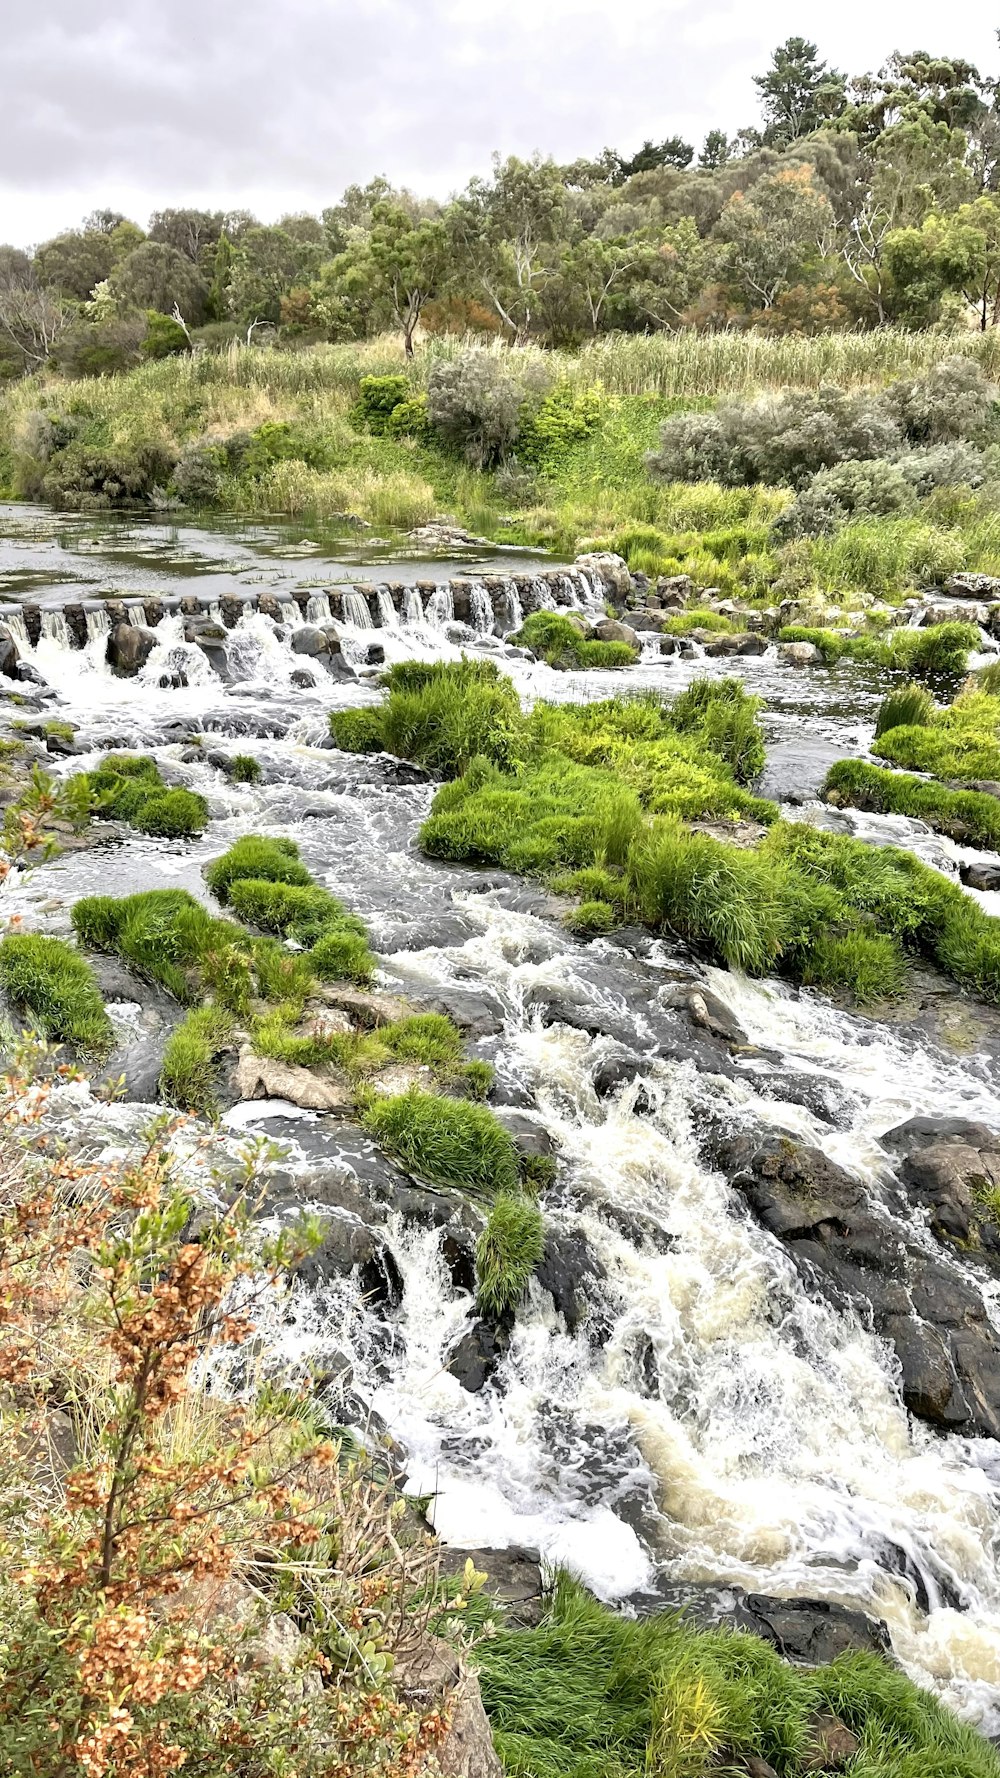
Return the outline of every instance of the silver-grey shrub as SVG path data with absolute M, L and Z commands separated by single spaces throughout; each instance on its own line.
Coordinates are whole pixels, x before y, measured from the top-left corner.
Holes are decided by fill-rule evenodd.
M 724 402 L 711 414 L 673 416 L 662 427 L 660 449 L 646 457 L 650 474 L 660 480 L 717 480 L 732 487 L 762 482 L 803 487 L 813 475 L 842 461 L 894 456 L 903 443 L 901 428 L 881 396 L 867 392 L 848 392 L 827 384 L 816 391 L 790 391 L 745 402 Z
M 460 451 L 475 468 L 488 468 L 511 456 L 519 435 L 521 407 L 526 393 L 521 382 L 514 376 L 503 358 L 482 348 L 473 348 L 449 360 L 438 359 L 429 373 L 427 393 L 427 415 L 431 426 L 445 444 Z
M 902 464 L 881 459 L 845 462 L 817 473 L 791 504 L 773 523 L 774 537 L 784 540 L 830 532 L 851 519 L 896 516 L 913 512 L 916 506 L 916 493 L 902 471 Z
M 897 380 L 886 391 L 886 403 L 908 439 L 916 444 L 934 444 L 962 439 L 982 446 L 1000 439 L 1000 390 L 989 379 L 976 361 L 962 356 L 953 356 L 932 367 L 922 378 Z

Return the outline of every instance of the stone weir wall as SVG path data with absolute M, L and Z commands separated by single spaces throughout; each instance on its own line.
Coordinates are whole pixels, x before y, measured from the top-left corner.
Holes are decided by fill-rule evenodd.
M 427 621 L 439 625 L 449 622 L 462 623 L 482 633 L 509 634 L 519 628 L 524 617 L 539 609 L 594 609 L 606 599 L 620 598 L 629 573 L 618 557 L 586 555 L 569 568 L 542 567 L 533 573 L 458 575 L 445 582 L 363 582 L 274 590 L 249 590 L 214 596 L 194 593 L 92 599 L 65 604 L 55 611 L 30 603 L 0 609 L 0 621 L 16 639 L 20 632 L 34 648 L 42 634 L 57 636 L 69 646 L 82 648 L 98 634 L 112 633 L 122 624 L 152 629 L 168 614 L 211 619 L 231 630 L 246 613 L 257 612 L 287 625 L 341 623 L 364 629 Z

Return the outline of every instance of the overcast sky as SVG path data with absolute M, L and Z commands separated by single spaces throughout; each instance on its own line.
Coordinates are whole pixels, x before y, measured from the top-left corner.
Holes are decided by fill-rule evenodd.
M 167 0 L 44 0 L 44 5 L 7 7 L 2 30 L 3 88 L 0 109 L 0 239 L 30 245 L 79 220 L 97 205 L 118 208 L 144 224 L 151 210 L 171 204 L 252 208 L 262 219 L 335 201 L 345 185 L 381 173 L 422 193 L 445 197 L 488 164 L 492 149 L 525 155 L 537 149 L 562 161 L 679 132 L 696 144 L 712 126 L 734 131 L 758 119 L 752 76 L 766 66 L 771 48 L 792 33 L 814 37 L 830 63 L 852 73 L 876 67 L 894 47 L 963 56 L 996 73 L 1000 64 L 995 37 L 1000 11 L 986 0 L 843 0 L 831 8 L 764 0 L 751 8 L 737 0 Z

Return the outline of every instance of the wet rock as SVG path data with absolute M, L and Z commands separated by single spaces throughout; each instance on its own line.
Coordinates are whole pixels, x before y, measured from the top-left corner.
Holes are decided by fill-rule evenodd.
M 576 567 L 596 573 L 609 594 L 621 600 L 626 598 L 631 588 L 631 578 L 627 565 L 621 556 L 610 552 L 594 552 L 577 556 L 575 563 Z
M 18 650 L 11 634 L 5 625 L 0 625 L 0 674 L 9 678 L 16 678 L 19 659 Z
M 783 643 L 779 645 L 779 654 L 785 661 L 795 666 L 809 666 L 820 664 L 822 659 L 820 651 L 814 644 L 803 641 Z
M 295 668 L 290 675 L 290 683 L 301 689 L 314 689 L 318 682 L 315 671 L 303 668 Z
M 623 643 L 638 651 L 640 647 L 638 635 L 630 626 L 612 619 L 605 618 L 593 626 L 593 638 L 606 643 Z
M 469 1393 L 479 1393 L 492 1378 L 509 1348 L 510 1339 L 509 1332 L 505 1325 L 494 1326 L 482 1320 L 476 1320 L 458 1342 L 448 1360 L 447 1369 Z
M 853 1650 L 866 1650 L 883 1656 L 891 1652 L 887 1626 L 862 1612 L 823 1601 L 779 1598 L 753 1593 L 739 1596 L 732 1617 L 734 1627 L 751 1632 L 772 1644 L 783 1657 L 810 1666 L 828 1664 L 840 1655 Z
M 893 1348 L 901 1368 L 903 1402 L 912 1413 L 940 1427 L 994 1438 L 1000 1435 L 1000 1337 L 993 1328 L 975 1278 L 960 1273 L 915 1242 L 903 1219 L 894 1222 L 858 1181 L 818 1150 L 765 1130 L 723 1133 L 707 1130 L 707 1149 L 766 1229 L 785 1244 L 807 1281 L 837 1303 L 851 1302 Z
M 703 646 L 706 656 L 758 656 L 764 654 L 767 648 L 766 639 L 761 635 L 745 632 L 746 633 L 718 634 Z
M 240 1053 L 233 1080 L 233 1089 L 240 1101 L 260 1099 L 283 1099 L 300 1108 L 351 1116 L 354 1106 L 354 1096 L 348 1077 L 330 1064 L 308 1068 L 256 1056 L 248 1045 Z
M 692 1022 L 727 1044 L 743 1046 L 748 1042 L 747 1035 L 732 1012 L 721 998 L 706 988 L 681 986 L 673 990 L 666 990 L 663 997 L 666 1004 L 684 1006 Z
M 989 601 L 1000 600 L 1000 578 L 983 573 L 967 572 L 963 571 L 950 576 L 941 590 L 950 598 L 966 598 Z
M 497 1110 L 497 1115 L 511 1134 L 520 1155 L 530 1159 L 548 1159 L 555 1155 L 555 1141 L 543 1124 L 517 1110 L 503 1108 Z
M 413 1012 L 412 1004 L 401 997 L 378 991 L 357 988 L 347 983 L 324 983 L 317 989 L 317 997 L 325 1005 L 343 1011 L 358 1025 L 365 1029 L 377 1029 L 405 1018 Z
M 547 1231 L 543 1256 L 534 1273 L 538 1282 L 551 1295 L 557 1311 L 562 1315 L 569 1333 L 574 1335 L 586 1317 L 594 1285 L 606 1277 L 605 1271 L 583 1235 L 577 1232 L 560 1232 L 550 1227 Z
M 445 1576 L 461 1576 L 470 1559 L 478 1572 L 488 1576 L 484 1591 L 502 1611 L 508 1628 L 535 1628 L 541 1621 L 544 1596 L 541 1570 L 537 1551 L 512 1546 L 504 1549 L 479 1548 L 469 1549 L 442 1548 L 441 1571 Z
M 982 860 L 960 865 L 959 872 L 961 880 L 965 885 L 976 890 L 989 892 L 1000 890 L 1000 860 L 995 862 Z
M 108 663 L 114 671 L 124 676 L 134 676 L 141 670 L 156 646 L 156 638 L 152 631 L 143 627 L 121 622 L 112 632 L 108 642 L 107 655 Z
M 420 997 L 419 1003 L 421 1011 L 431 1011 L 448 1017 L 466 1037 L 475 1040 L 502 1032 L 504 1024 L 503 1010 L 498 998 L 488 993 L 449 987 L 428 998 Z
M 329 655 L 330 649 L 328 635 L 321 629 L 306 624 L 293 630 L 290 639 L 290 646 L 293 653 L 312 657 Z
M 939 1239 L 966 1245 L 973 1241 L 996 1264 L 1000 1243 L 995 1206 L 1000 1205 L 1000 1135 L 985 1126 L 965 1121 L 917 1117 L 893 1129 L 883 1137 L 883 1145 L 902 1157 L 898 1176 L 909 1198 L 927 1211 L 932 1229 Z
M 637 635 L 662 632 L 666 624 L 669 620 L 666 613 L 647 611 L 630 612 L 630 626 Z

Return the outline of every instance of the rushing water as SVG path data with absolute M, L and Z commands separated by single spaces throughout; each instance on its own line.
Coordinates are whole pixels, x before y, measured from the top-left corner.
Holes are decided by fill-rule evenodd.
M 9 885 L 6 905 L 29 926 L 65 933 L 78 895 L 171 884 L 205 895 L 201 865 L 247 830 L 293 836 L 311 870 L 368 920 L 386 983 L 421 996 L 480 993 L 497 1009 L 496 1029 L 475 1047 L 496 1064 L 500 1096 L 549 1135 L 560 1174 L 544 1205 L 550 1229 L 594 1262 L 586 1318 L 572 1330 L 536 1281 L 495 1379 L 473 1394 L 448 1370 L 448 1358 L 475 1318 L 472 1297 L 452 1276 L 439 1229 L 376 1210 L 403 1284 L 401 1302 L 373 1305 L 354 1278 L 336 1278 L 276 1305 L 266 1332 L 276 1355 L 348 1373 L 361 1416 L 386 1426 L 404 1451 L 408 1489 L 434 1495 L 434 1523 L 458 1547 L 526 1545 L 579 1571 L 606 1600 L 649 1599 L 666 1586 L 734 1586 L 862 1606 L 888 1621 L 896 1654 L 910 1673 L 990 1731 L 1000 1727 L 999 1447 L 990 1441 L 932 1433 L 903 1409 L 896 1359 L 859 1317 L 818 1297 L 723 1179 L 699 1159 L 699 1130 L 707 1114 L 757 1121 L 819 1146 L 878 1193 L 890 1167 L 881 1137 L 912 1113 L 968 1116 L 1000 1127 L 996 1072 L 988 1055 L 947 1056 L 921 1035 L 837 1011 L 819 996 L 703 968 L 703 983 L 727 1003 L 759 1051 L 728 1078 L 698 1073 L 690 1061 L 651 1061 L 648 1074 L 601 1097 L 593 1085 L 599 1065 L 622 1044 L 650 1056 L 679 957 L 665 942 L 637 961 L 612 938 L 585 946 L 569 937 L 541 894 L 504 874 L 444 866 L 421 858 L 414 841 L 433 787 L 401 783 L 325 745 L 327 710 L 372 699 L 371 681 L 296 684 L 288 630 L 253 612 L 226 639 L 232 682 L 224 687 L 174 615 L 161 620 L 155 651 L 136 680 L 111 678 L 103 661 L 108 632 L 97 622 L 80 651 L 49 621 L 29 656 L 59 696 L 53 708 L 80 724 L 84 745 L 142 747 L 170 777 L 206 794 L 212 821 L 204 838 L 181 849 L 140 837 L 52 861 Z M 904 845 L 952 876 L 965 854 L 913 821 L 833 812 L 812 800 L 828 759 L 867 748 L 878 687 L 863 675 L 794 672 L 770 653 L 737 666 L 769 702 L 772 792 L 804 798 L 801 816 Z M 331 1169 L 366 1177 L 373 1155 L 355 1131 L 280 1103 L 236 1106 L 225 1119 L 233 1134 L 258 1128 L 283 1143 L 286 1167 L 312 1181 Z M 563 675 L 504 654 L 477 597 L 464 645 L 493 649 L 527 698 L 596 698 L 624 685 L 621 675 Z M 389 657 L 458 654 L 445 590 L 416 594 L 377 633 Z M 182 732 L 203 732 L 226 753 L 252 748 L 265 773 L 259 785 L 234 785 L 205 761 L 180 761 Z M 697 671 L 733 672 L 737 662 L 644 661 L 626 683 L 679 688 Z M 791 1074 L 836 1090 L 850 1114 L 831 1123 L 781 1091 Z M 69 1112 L 116 1142 L 134 1108 L 89 1106 L 67 1088 Z M 344 633 L 361 650 L 371 639 L 371 611 L 361 596 Z M 121 1002 L 111 1011 L 126 1036 L 143 1009 Z M 180 666 L 188 683 L 172 690 L 160 681 Z M 932 1239 L 914 1216 L 912 1238 Z M 88 753 L 59 769 L 87 767 Z

